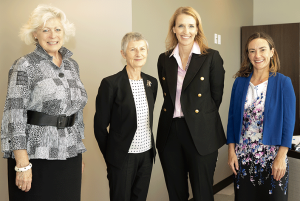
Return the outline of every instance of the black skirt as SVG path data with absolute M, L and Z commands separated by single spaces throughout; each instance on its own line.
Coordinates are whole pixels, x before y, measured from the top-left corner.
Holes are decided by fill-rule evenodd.
M 8 159 L 8 176 L 9 198 L 10 201 L 80 201 L 81 191 L 81 181 L 82 155 L 78 153 L 78 156 L 64 160 L 56 160 L 34 159 L 29 160 L 33 164 L 32 171 L 32 182 L 31 189 L 27 192 L 20 190 L 15 184 L 16 173 L 14 169 L 16 164 L 15 159 Z
M 287 160 L 286 174 L 278 181 L 274 180 L 272 173 L 272 169 L 271 165 L 273 162 L 273 160 L 266 163 L 265 167 L 263 167 L 259 164 L 243 165 L 239 159 L 239 167 L 238 175 L 234 177 L 235 201 L 288 201 L 288 190 L 289 168 L 289 164 Z M 251 172 L 251 175 L 248 173 Z

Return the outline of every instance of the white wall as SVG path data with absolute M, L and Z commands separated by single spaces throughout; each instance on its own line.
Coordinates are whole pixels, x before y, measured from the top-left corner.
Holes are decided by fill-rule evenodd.
M 300 21 L 300 1 L 298 0 L 253 0 L 253 25 L 262 25 L 273 24 L 294 23 L 299 23 Z

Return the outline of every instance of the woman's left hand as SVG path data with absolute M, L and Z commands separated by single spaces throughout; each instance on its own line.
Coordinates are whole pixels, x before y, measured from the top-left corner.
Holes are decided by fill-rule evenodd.
M 83 174 L 85 166 L 85 164 L 82 160 L 82 174 Z
M 285 161 L 288 149 L 287 147 L 283 147 L 281 146 L 278 151 L 277 155 L 273 163 L 272 168 L 272 172 L 273 178 L 277 181 L 278 181 L 285 175 L 286 171 L 286 161 Z

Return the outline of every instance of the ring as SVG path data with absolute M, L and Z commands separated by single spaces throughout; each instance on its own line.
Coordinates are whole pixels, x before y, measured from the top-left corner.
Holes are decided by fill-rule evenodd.
M 20 189 L 22 186 L 19 186 Z

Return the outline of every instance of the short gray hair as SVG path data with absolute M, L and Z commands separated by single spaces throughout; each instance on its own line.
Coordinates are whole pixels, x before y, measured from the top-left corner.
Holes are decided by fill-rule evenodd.
M 149 50 L 149 46 L 147 41 L 143 36 L 141 33 L 135 32 L 130 32 L 126 34 L 125 35 L 122 40 L 121 45 L 121 49 L 126 56 L 126 50 L 129 42 L 133 41 L 137 41 L 144 40 L 146 44 L 147 48 L 147 50 Z
M 36 32 L 39 27 L 47 22 L 47 20 L 55 18 L 59 18 L 63 27 L 64 35 L 64 42 L 68 41 L 70 37 L 75 35 L 75 28 L 74 24 L 69 22 L 66 17 L 65 13 L 61 10 L 55 7 L 48 5 L 38 5 L 31 14 L 29 19 L 27 23 L 21 28 L 19 36 L 27 45 L 32 44 L 36 44 L 37 40 L 33 37 L 33 33 Z

